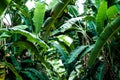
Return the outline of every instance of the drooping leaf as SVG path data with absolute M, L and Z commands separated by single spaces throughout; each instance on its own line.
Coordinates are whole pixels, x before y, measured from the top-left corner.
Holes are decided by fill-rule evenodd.
M 0 38 L 5 38 L 10 37 L 12 36 L 8 34 L 4 32 L 4 34 L 3 32 L 0 36 Z
M 67 55 L 65 51 L 59 44 L 55 43 L 53 43 L 53 45 L 59 52 L 60 53 L 60 57 L 63 63 L 65 63 L 67 58 Z
M 23 74 L 31 80 L 37 80 L 37 79 L 34 74 L 28 71 L 21 71 Z
M 34 30 L 35 34 L 38 34 L 40 32 L 42 24 L 43 24 L 44 15 L 45 11 L 45 4 L 44 3 L 36 2 L 35 7 L 33 20 L 35 28 L 34 27 L 35 31 Z
M 18 25 L 11 28 L 12 29 L 23 29 L 23 30 L 29 27 L 25 25 Z
M 60 41 L 58 41 L 61 46 L 68 52 L 65 53 L 69 53 L 71 50 L 71 49 L 68 45 L 68 44 L 64 42 L 59 40 Z
M 68 59 L 66 61 L 67 65 L 68 64 L 76 60 L 77 59 L 79 54 L 81 54 L 81 52 L 83 52 L 86 48 L 88 46 L 80 46 L 77 48 L 73 51 L 72 51 L 68 57 Z
M 98 35 L 103 31 L 104 27 L 104 22 L 106 18 L 107 5 L 107 1 L 105 1 L 103 0 L 101 3 L 99 8 L 98 11 L 96 18 L 96 28 Z
M 30 51 L 37 54 L 39 52 L 34 44 L 28 41 L 17 41 L 12 44 L 14 47 L 21 47 L 25 49 L 32 50 Z
M 47 44 L 43 43 L 45 42 L 40 39 L 40 38 L 33 34 L 27 31 L 21 29 L 17 29 L 12 28 L 8 29 L 0 29 L 0 32 L 6 32 L 14 34 L 20 34 L 28 38 L 27 39 L 27 40 L 33 43 L 37 43 L 38 44 L 44 48 L 46 49 L 48 47 Z
M 82 54 L 80 54 L 79 58 L 83 57 L 84 55 L 88 53 L 93 49 L 94 45 L 89 45 L 91 46 L 88 46 Z
M 114 34 L 118 31 L 116 30 L 119 30 L 120 26 L 120 16 L 118 16 L 115 20 L 110 23 L 112 24 L 108 24 L 105 28 L 104 30 L 99 37 L 96 42 L 94 48 L 93 48 L 89 58 L 88 61 L 88 65 L 91 66 L 95 63 L 95 61 L 99 54 L 101 50 L 105 44 L 113 35 Z
M 59 28 L 53 31 L 51 35 L 54 35 L 59 33 L 63 33 L 67 30 L 71 28 L 74 23 L 75 25 L 75 22 L 82 20 L 82 17 L 78 17 L 76 18 L 72 18 L 67 21 L 65 22 L 67 23 L 65 23 Z
M 25 68 L 25 71 L 29 71 L 35 75 L 37 77 L 42 80 L 49 80 L 47 76 L 43 76 L 45 75 L 43 74 L 39 71 L 33 68 Z
M 46 34 L 47 31 L 47 33 L 50 33 L 51 29 L 51 26 L 52 28 L 54 24 L 59 17 L 61 17 L 64 12 L 64 11 L 67 7 L 67 6 L 70 2 L 72 0 L 67 0 L 63 2 L 58 2 L 54 7 L 52 10 L 52 12 L 51 12 L 53 20 L 50 22 L 51 23 L 47 25 L 47 29 L 46 32 L 43 32 L 45 33 L 42 35 Z M 46 35 L 44 36 L 46 39 L 47 41 L 48 39 L 50 35 L 51 34 Z M 44 27 L 46 27 L 45 25 Z
M 5 62 L 6 66 L 9 67 L 9 68 L 15 75 L 18 80 L 23 80 L 21 76 L 19 74 L 11 63 Z
M 22 46 L 22 48 L 30 50 L 32 54 L 33 53 L 41 62 L 45 62 L 42 60 L 44 60 L 42 56 L 40 55 L 38 50 L 34 44 L 28 41 L 16 41 L 18 42 L 14 42 L 13 45 L 13 46 L 20 47 L 21 48 Z
M 37 59 L 41 61 L 49 70 L 50 68 L 50 66 L 47 61 L 45 61 L 43 56 L 40 54 L 39 55 L 39 50 L 37 48 L 32 42 L 26 41 L 16 41 L 18 42 L 14 42 L 13 45 L 13 46 L 20 47 L 21 49 L 21 47 L 25 49 L 27 49 L 31 51 L 31 53 L 33 53 Z M 21 44 L 21 45 L 20 46 L 20 44 Z

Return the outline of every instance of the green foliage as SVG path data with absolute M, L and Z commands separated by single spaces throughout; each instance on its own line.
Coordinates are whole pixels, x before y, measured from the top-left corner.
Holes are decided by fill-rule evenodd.
M 120 53 L 120 45 L 119 47 L 120 41 L 120 27 L 119 29 L 120 23 L 119 11 L 120 9 L 120 1 L 116 0 L 87 0 L 83 3 L 84 9 L 83 14 L 79 14 L 78 7 L 81 4 L 77 4 L 78 0 L 53 0 L 48 4 L 46 5 L 47 0 L 42 2 L 38 2 L 38 0 L 34 0 L 35 2 L 35 7 L 30 10 L 26 5 L 27 0 L 14 0 L 10 2 L 6 0 L 7 1 L 1 1 L 0 16 L 0 24 L 1 22 L 0 29 L 0 80 L 58 80 L 116 80 L 120 80 L 120 65 L 119 61 Z
M 79 47 L 72 52 L 70 53 L 69 57 L 66 62 L 68 64 L 72 62 L 77 59 L 78 55 L 79 55 L 84 51 L 87 46 L 81 46 Z
M 107 11 L 108 20 L 113 20 L 117 15 L 120 10 L 117 8 L 117 5 L 114 5 L 110 7 L 109 8 Z
M 43 38 L 46 42 L 48 38 L 49 38 L 51 29 L 55 23 L 57 19 L 61 17 L 64 12 L 64 11 L 67 7 L 67 6 L 70 2 L 70 0 L 66 1 L 64 3 L 60 2 L 58 2 L 55 6 L 55 8 L 54 6 L 51 12 L 51 15 L 53 19 L 51 20 L 50 21 L 48 25 L 46 26 L 44 25 L 43 27 L 47 27 L 47 29 L 45 33 L 42 35 L 45 35 Z M 47 38 L 47 39 L 46 40 L 46 38 Z
M 34 29 L 35 34 L 37 34 L 41 31 L 41 27 L 43 23 L 44 16 L 45 8 L 45 4 L 44 3 L 36 2 L 34 13 L 33 21 L 34 23 L 35 29 L 34 27 L 35 31 Z
M 12 64 L 5 62 L 6 66 L 10 68 L 10 70 L 14 73 L 18 80 L 24 80 L 22 78 L 18 73 Z
M 33 42 L 34 44 L 34 42 L 39 44 L 41 46 L 45 48 L 49 47 L 39 38 L 35 35 L 27 31 L 20 29 L 12 28 L 10 29 L 1 29 L 0 32 L 5 32 L 15 34 L 20 34 L 26 37 L 28 41 Z
M 101 3 L 99 8 L 98 11 L 96 18 L 96 29 L 99 36 L 100 34 L 103 30 L 105 25 L 104 26 L 104 22 L 106 18 L 107 4 L 107 2 L 103 0 Z
M 59 33 L 63 33 L 68 30 L 72 28 L 73 26 L 71 25 L 73 25 L 77 22 L 81 20 L 81 17 L 76 17 L 78 18 L 74 18 L 70 19 L 63 24 L 57 29 L 54 30 L 51 35 L 54 35 Z
M 101 50 L 105 44 L 116 32 L 117 31 L 118 31 L 120 23 L 120 17 L 118 17 L 112 22 L 110 23 L 112 24 L 107 25 L 103 32 L 101 34 L 99 38 L 98 38 L 92 51 L 90 57 L 88 61 L 89 61 L 88 64 L 90 66 L 94 64 L 96 59 L 99 54 Z

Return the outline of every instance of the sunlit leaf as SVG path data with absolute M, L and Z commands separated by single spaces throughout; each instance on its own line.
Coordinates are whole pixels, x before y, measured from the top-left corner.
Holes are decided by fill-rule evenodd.
M 47 44 L 43 43 L 45 42 L 43 41 L 37 36 L 27 31 L 21 29 L 17 29 L 11 28 L 9 29 L 0 29 L 0 32 L 6 32 L 14 34 L 20 34 L 28 38 L 27 39 L 27 40 L 33 43 L 37 43 L 38 44 L 44 48 L 46 49 L 48 47 Z
M 35 28 L 34 26 L 35 32 L 35 34 L 38 34 L 40 32 L 42 24 L 43 24 L 44 15 L 45 11 L 45 4 L 44 3 L 36 2 L 34 13 L 33 21 L 34 23 Z
M 51 35 L 54 35 L 60 33 L 60 32 L 63 33 L 67 30 L 71 28 L 74 23 L 75 25 L 75 22 L 82 20 L 82 17 L 78 17 L 76 18 L 72 18 L 67 21 L 59 28 L 53 31 Z
M 23 29 L 23 30 L 29 27 L 25 25 L 18 25 L 11 28 L 14 29 Z
M 106 18 L 107 5 L 107 1 L 105 1 L 103 0 L 101 3 L 99 8 L 98 11 L 96 18 L 96 28 L 98 35 L 103 31 L 104 27 L 105 27 L 104 22 Z

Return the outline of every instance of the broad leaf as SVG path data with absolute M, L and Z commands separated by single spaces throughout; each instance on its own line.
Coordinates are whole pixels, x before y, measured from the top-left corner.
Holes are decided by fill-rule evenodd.
M 105 1 L 103 0 L 101 3 L 99 8 L 98 11 L 96 18 L 96 26 L 97 24 L 96 28 L 98 35 L 103 31 L 104 27 L 104 22 L 106 18 L 107 5 L 107 1 Z
M 53 43 L 53 45 L 59 52 L 60 53 L 60 57 L 63 63 L 65 63 L 67 58 L 67 55 L 65 51 L 59 44 L 55 43 Z
M 66 64 L 68 64 L 76 60 L 81 53 L 85 50 L 87 46 L 80 46 L 77 48 L 73 51 L 72 51 L 68 57 L 67 61 L 66 59 Z
M 40 53 L 39 55 L 39 52 L 35 45 L 32 43 L 28 41 L 16 41 L 18 42 L 14 42 L 13 45 L 13 46 L 21 48 L 22 46 L 22 48 L 30 50 L 32 54 L 33 53 L 41 62 L 45 62 L 43 61 L 44 59 L 41 55 Z
M 45 4 L 44 3 L 36 2 L 34 13 L 33 21 L 34 23 L 35 28 L 34 26 L 35 32 L 34 30 L 35 34 L 38 34 L 40 32 L 42 24 L 43 24 L 44 15 L 45 11 Z
M 115 35 L 116 31 L 118 31 L 120 28 L 120 16 L 118 16 L 115 20 L 110 23 L 112 24 L 108 24 L 105 28 L 103 32 L 101 34 L 97 40 L 93 49 L 92 50 L 92 51 L 88 60 L 88 65 L 91 66 L 95 63 L 95 61 L 99 54 L 101 50 L 105 44 L 113 35 L 114 33 Z
M 23 29 L 23 30 L 29 27 L 25 25 L 18 25 L 11 28 L 14 29 Z
M 27 39 L 27 40 L 33 43 L 37 43 L 38 44 L 44 48 L 46 49 L 48 47 L 47 44 L 44 43 L 40 38 L 33 34 L 27 31 L 19 29 L 9 28 L 11 29 L 0 29 L 0 32 L 6 32 L 14 34 L 20 34 L 28 38 Z
M 67 7 L 67 6 L 70 2 L 72 0 L 68 0 L 63 2 L 58 2 L 54 7 L 52 10 L 52 12 L 51 12 L 53 20 L 52 20 L 48 23 L 51 23 L 47 25 L 47 28 L 46 32 L 44 33 L 43 36 L 44 34 L 45 40 L 49 40 L 48 39 L 50 35 L 51 34 L 47 34 L 45 33 L 47 32 L 48 33 L 50 33 L 51 29 L 52 25 L 53 26 L 57 19 L 61 17 L 64 12 L 64 11 Z M 42 26 L 45 27 L 46 27 L 46 26 Z

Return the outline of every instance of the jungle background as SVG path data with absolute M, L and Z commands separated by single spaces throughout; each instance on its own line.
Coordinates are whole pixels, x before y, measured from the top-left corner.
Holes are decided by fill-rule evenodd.
M 1 0 L 0 3 L 0 80 L 58 80 L 120 80 L 120 23 L 120 0 L 51 0 L 48 4 L 48 0 Z M 35 5 L 29 4 L 27 3 L 30 2 Z

